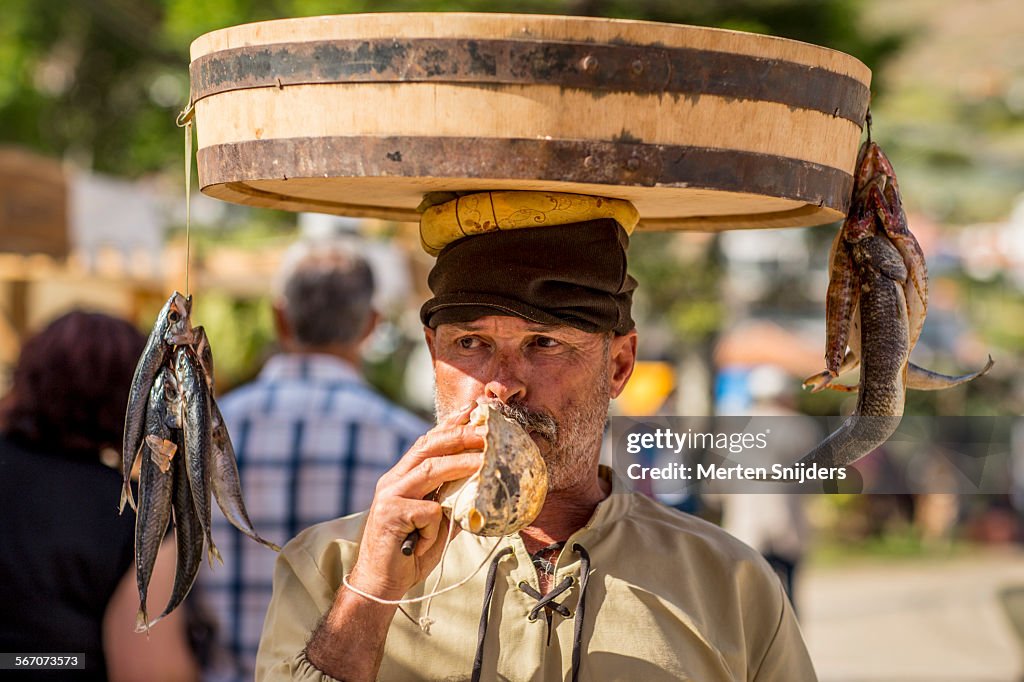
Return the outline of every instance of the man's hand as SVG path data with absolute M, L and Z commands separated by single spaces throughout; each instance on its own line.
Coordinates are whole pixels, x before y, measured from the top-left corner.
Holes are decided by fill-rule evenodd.
M 378 482 L 362 537 L 357 560 L 348 581 L 359 590 L 383 599 L 399 599 L 431 572 L 439 560 L 448 528 L 439 503 L 424 498 L 444 483 L 469 476 L 480 468 L 484 440 L 481 427 L 469 426 L 469 416 L 475 403 L 447 418 L 417 440 L 393 468 L 382 476 Z M 307 645 L 306 656 L 314 666 L 331 676 L 348 681 L 376 678 L 389 626 L 396 606 L 378 604 L 342 587 L 337 592 L 334 603 Z M 407 556 L 401 552 L 401 544 L 412 530 L 418 530 L 420 536 L 413 555 Z
M 448 529 L 439 502 L 423 499 L 445 482 L 464 478 L 479 470 L 484 439 L 478 427 L 469 425 L 468 420 L 475 403 L 445 420 L 419 439 L 392 469 L 379 479 L 361 542 L 358 558 L 348 581 L 361 590 L 385 599 L 398 599 L 430 573 L 438 562 Z M 402 555 L 401 548 L 403 541 L 414 530 L 418 530 L 420 537 L 412 556 Z

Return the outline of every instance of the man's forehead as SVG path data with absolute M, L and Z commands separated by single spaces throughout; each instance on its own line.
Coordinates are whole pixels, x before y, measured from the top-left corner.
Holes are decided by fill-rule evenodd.
M 539 333 L 568 333 L 586 335 L 587 333 L 568 325 L 560 324 L 548 324 L 531 321 L 519 317 L 511 316 L 494 315 L 481 317 L 471 321 L 445 323 L 438 325 L 438 332 L 451 331 L 455 332 L 462 331 L 478 332 L 483 331 L 517 331 Z

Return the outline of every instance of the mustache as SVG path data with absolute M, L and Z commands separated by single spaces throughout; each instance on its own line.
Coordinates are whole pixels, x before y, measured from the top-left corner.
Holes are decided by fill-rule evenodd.
M 506 417 L 516 422 L 525 429 L 534 433 L 552 443 L 556 441 L 559 429 L 557 421 L 548 413 L 532 409 L 525 405 L 518 402 L 505 403 L 494 401 L 493 405 Z

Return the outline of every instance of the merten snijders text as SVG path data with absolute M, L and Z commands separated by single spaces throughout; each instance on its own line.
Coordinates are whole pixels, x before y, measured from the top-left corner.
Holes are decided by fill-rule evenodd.
M 677 463 L 656 467 L 648 467 L 634 463 L 627 466 L 627 476 L 633 480 L 670 480 L 689 481 L 712 480 L 740 480 L 802 483 L 809 480 L 845 480 L 848 472 L 842 467 L 826 467 L 798 462 L 790 465 L 775 464 L 770 467 L 712 463 L 688 465 Z

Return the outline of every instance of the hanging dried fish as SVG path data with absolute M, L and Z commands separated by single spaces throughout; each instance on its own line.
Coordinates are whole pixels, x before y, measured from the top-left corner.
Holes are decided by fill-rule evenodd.
M 185 446 L 184 457 L 193 499 L 193 504 L 206 539 L 208 558 L 211 567 L 215 558 L 222 562 L 220 554 L 213 541 L 211 524 L 212 466 L 212 413 L 210 397 L 198 360 L 190 346 L 179 346 L 175 352 L 175 374 L 178 384 L 181 403 L 181 419 Z
M 146 415 L 146 435 L 143 447 L 144 453 L 141 465 L 138 506 L 135 526 L 136 574 L 140 598 L 140 607 L 137 620 L 137 629 L 144 629 L 148 627 L 146 595 L 159 550 L 170 522 L 173 475 L 171 468 L 178 450 L 172 438 L 170 416 L 171 396 L 177 392 L 172 373 L 166 368 L 161 368 L 150 391 Z
M 204 544 L 204 535 L 198 517 L 194 512 L 191 490 L 189 486 L 187 468 L 181 456 L 172 460 L 171 466 L 173 479 L 171 505 L 174 521 L 176 554 L 177 558 L 175 577 L 169 601 L 161 615 L 143 626 L 137 624 L 136 631 L 141 631 L 154 625 L 180 605 L 189 593 L 196 580 L 202 563 Z M 175 435 L 179 451 L 184 451 L 183 434 L 177 429 Z
M 212 491 L 220 509 L 227 520 L 240 531 L 252 539 L 279 552 L 281 547 L 260 537 L 254 528 L 244 504 L 235 454 L 228 429 L 214 397 L 214 375 L 212 350 L 203 327 L 199 326 L 194 329 L 194 348 L 205 377 L 212 415 Z
M 192 343 L 192 330 L 190 318 L 192 301 L 191 296 L 186 297 L 175 291 L 161 309 L 136 368 L 130 388 L 123 442 L 123 486 L 119 509 L 123 512 L 126 501 L 134 510 L 136 506 L 130 484 L 131 474 L 142 445 L 147 399 L 160 368 L 166 365 L 174 345 Z
M 128 502 L 136 511 L 136 562 L 140 604 L 136 629 L 143 632 L 175 609 L 185 599 L 195 582 L 205 547 L 209 564 L 222 559 L 212 537 L 211 500 L 215 496 L 227 519 L 249 537 L 278 551 L 279 547 L 261 538 L 254 530 L 242 500 L 238 472 L 228 430 L 213 395 L 213 358 L 204 328 L 191 326 L 191 298 L 175 292 L 161 311 L 137 367 L 132 384 L 126 421 L 123 463 L 125 470 L 120 509 Z M 151 622 L 148 618 L 146 597 L 158 549 L 172 517 L 176 539 L 177 563 L 172 595 L 162 614 Z M 144 452 L 141 467 L 138 507 L 130 489 L 130 475 L 140 454 Z

